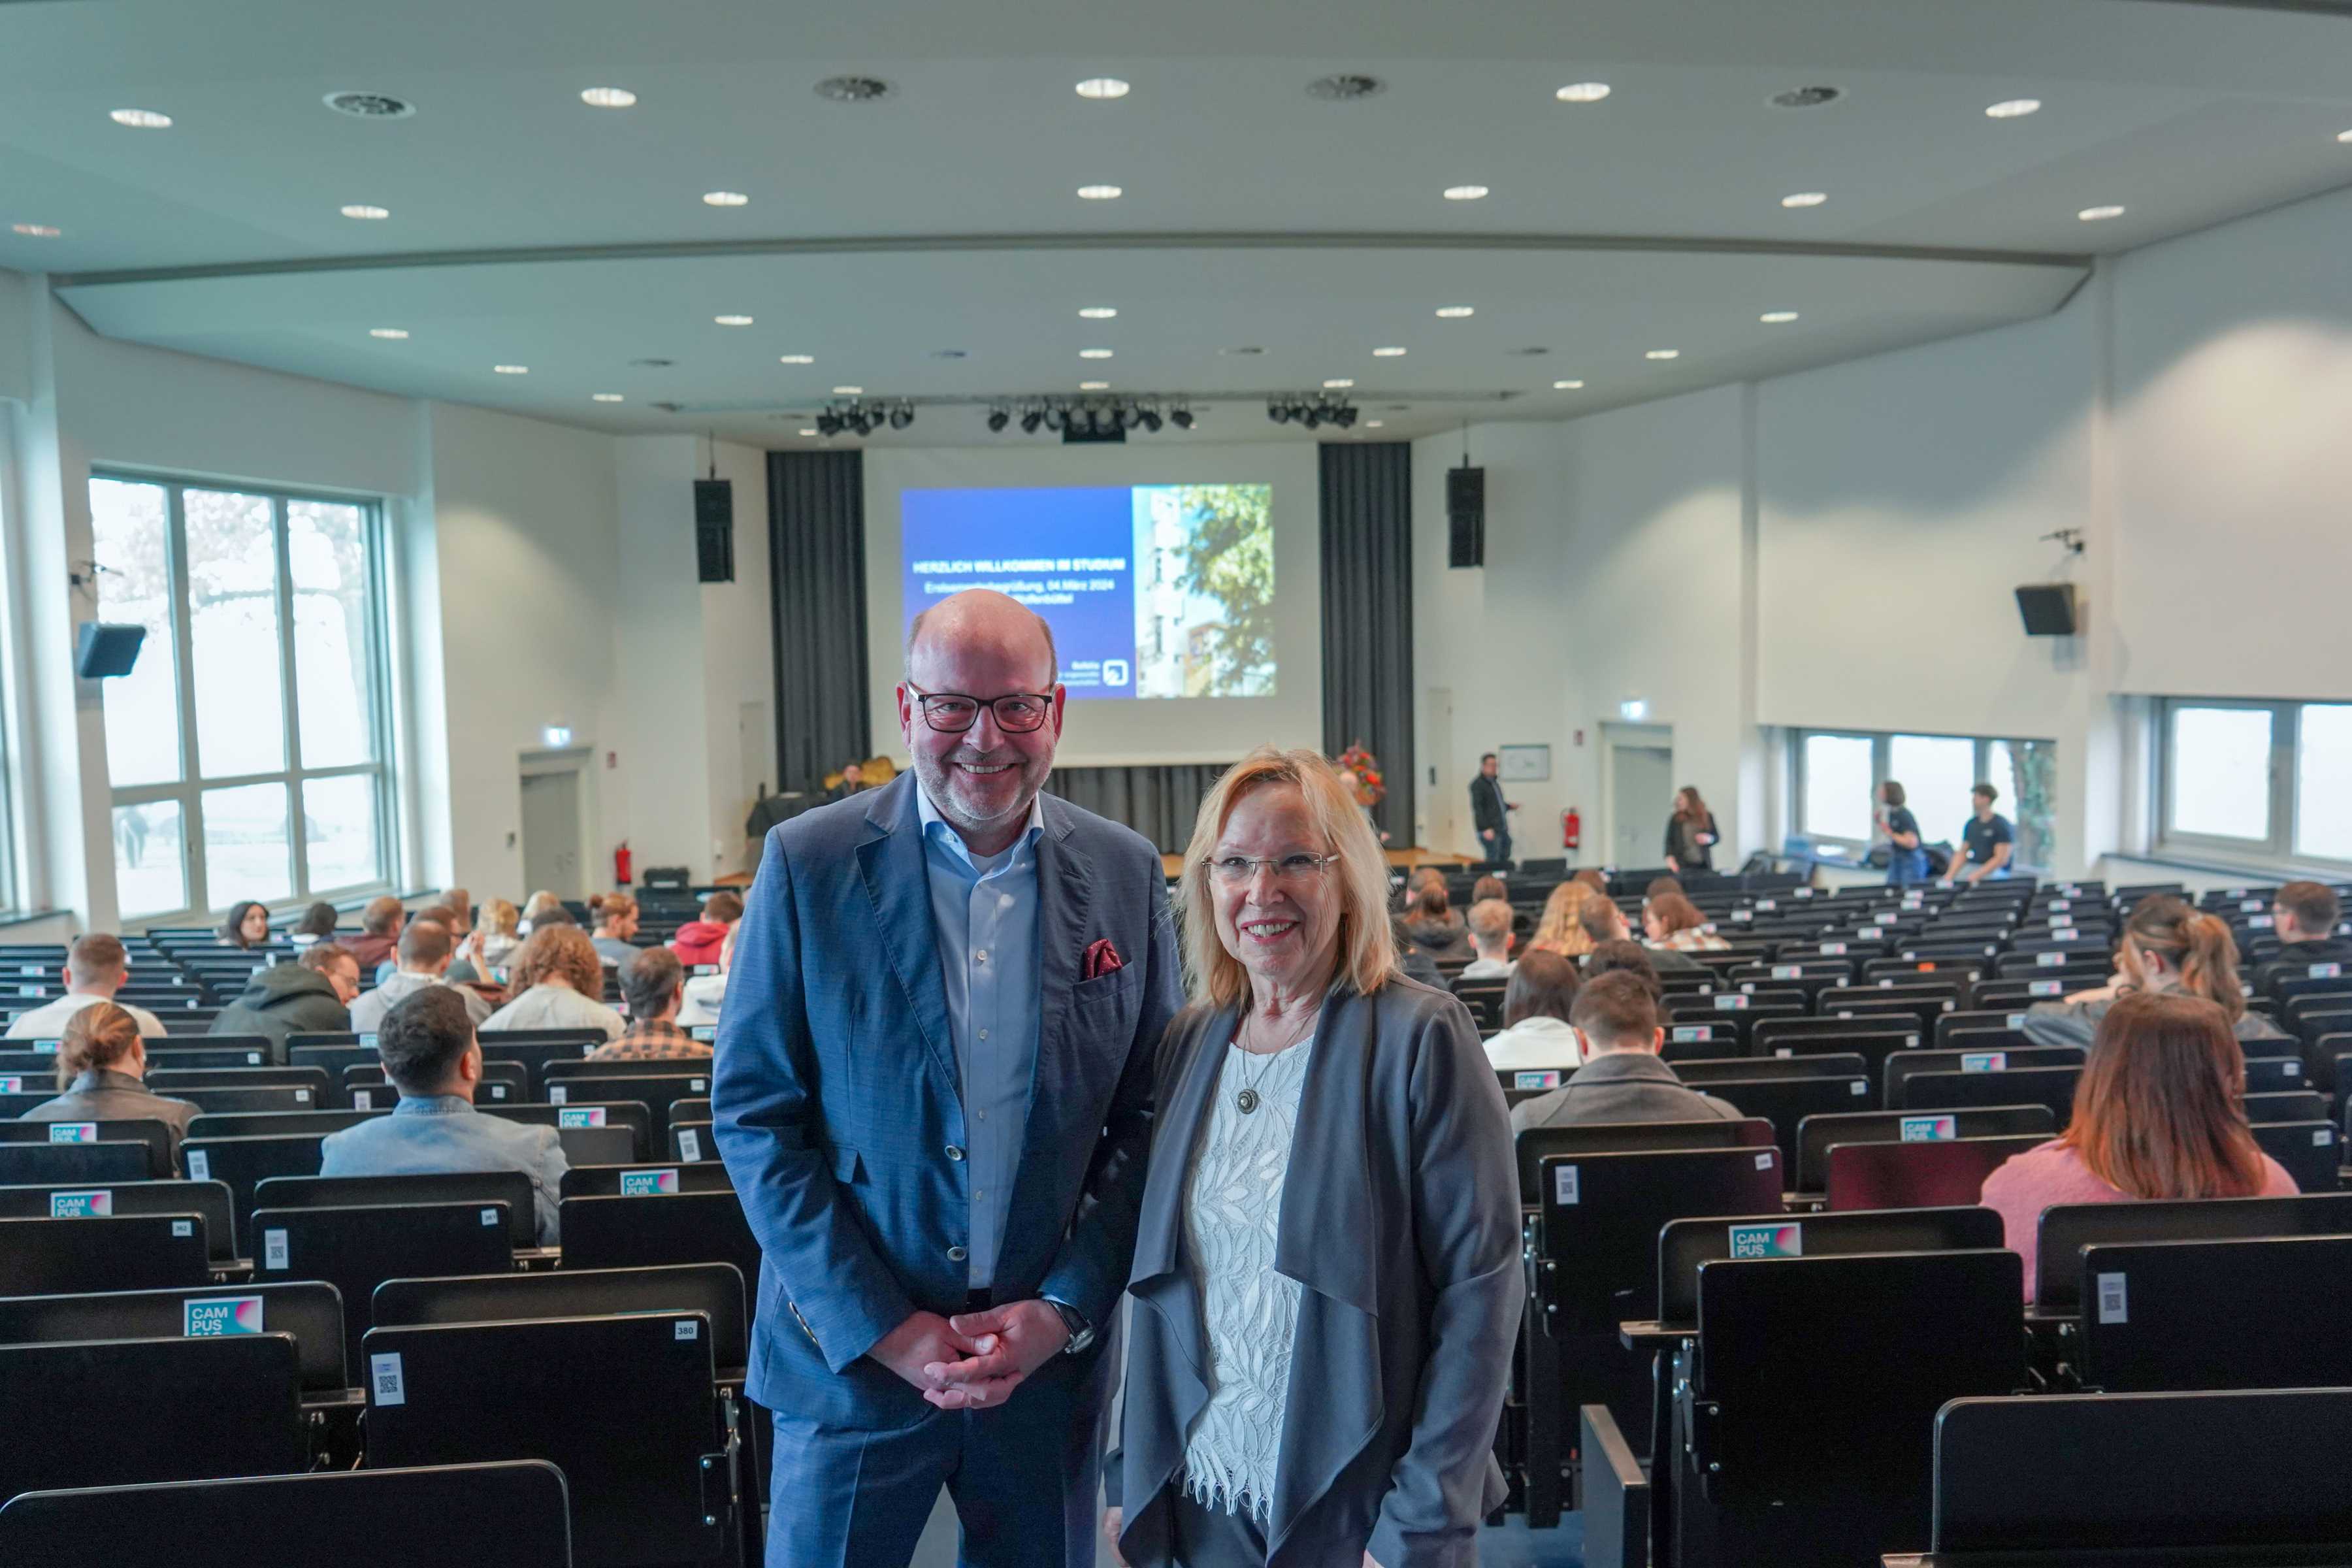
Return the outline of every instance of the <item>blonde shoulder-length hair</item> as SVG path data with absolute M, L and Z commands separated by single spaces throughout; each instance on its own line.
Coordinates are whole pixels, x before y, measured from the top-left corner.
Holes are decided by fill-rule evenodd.
M 1251 991 L 1245 968 L 1218 937 L 1211 878 L 1217 844 L 1232 812 L 1244 795 L 1259 788 L 1286 785 L 1299 789 L 1328 853 L 1338 857 L 1328 871 L 1339 898 L 1339 973 L 1334 978 L 1368 995 L 1377 992 L 1396 970 L 1396 945 L 1388 903 L 1390 876 L 1375 833 L 1329 762 L 1311 750 L 1264 746 L 1234 765 L 1212 786 L 1200 805 L 1175 900 L 1190 997 L 1198 1004 L 1222 1007 L 1244 1001 Z

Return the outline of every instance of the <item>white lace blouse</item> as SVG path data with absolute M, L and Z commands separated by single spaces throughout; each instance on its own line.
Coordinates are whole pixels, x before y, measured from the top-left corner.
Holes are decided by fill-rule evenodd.
M 1253 1056 L 1229 1044 L 1209 1117 L 1189 1169 L 1184 1212 L 1188 1262 L 1204 1309 L 1210 1398 L 1186 1435 L 1184 1493 L 1202 1505 L 1234 1512 L 1244 1497 L 1260 1522 L 1269 1521 L 1301 1287 L 1274 1269 L 1281 1206 L 1299 1100 L 1313 1046 L 1311 1037 L 1274 1056 Z M 1237 1103 L 1244 1088 L 1255 1090 L 1256 1109 L 1244 1114 Z

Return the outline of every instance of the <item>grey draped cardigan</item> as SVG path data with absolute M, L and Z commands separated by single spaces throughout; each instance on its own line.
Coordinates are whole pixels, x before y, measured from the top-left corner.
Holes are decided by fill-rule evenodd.
M 1328 996 L 1302 1093 L 1278 1223 L 1276 1269 L 1302 1286 L 1267 1539 L 1270 1568 L 1354 1567 L 1367 1548 L 1384 1568 L 1472 1568 L 1479 1522 L 1506 1495 L 1492 1450 L 1524 1300 L 1517 1176 L 1505 1101 L 1468 1013 L 1452 994 L 1396 976 L 1369 998 L 1343 984 Z M 1210 1396 L 1204 1310 L 1184 1255 L 1186 1174 L 1237 1018 L 1228 1008 L 1190 1010 L 1172 1023 L 1129 1289 L 1133 1296 L 1122 1426 L 1122 1552 L 1138 1568 L 1169 1561 L 1171 1504 L 1183 1488 L 1185 1436 Z

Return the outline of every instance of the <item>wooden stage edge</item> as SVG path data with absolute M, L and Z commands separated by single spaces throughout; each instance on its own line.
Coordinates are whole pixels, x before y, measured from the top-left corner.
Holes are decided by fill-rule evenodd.
M 1391 868 L 1403 869 L 1423 865 L 1466 866 L 1476 863 L 1469 856 L 1458 853 L 1429 851 L 1414 847 L 1400 848 L 1390 847 L 1382 852 Z M 1182 860 L 1179 854 L 1164 854 L 1162 858 L 1165 876 L 1172 879 L 1181 874 Z

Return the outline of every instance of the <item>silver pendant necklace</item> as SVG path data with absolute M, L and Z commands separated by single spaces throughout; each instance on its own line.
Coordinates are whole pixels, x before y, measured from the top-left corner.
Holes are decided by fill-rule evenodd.
M 1236 1108 L 1245 1116 L 1254 1112 L 1263 1101 L 1255 1087 L 1270 1070 L 1270 1066 L 1261 1066 L 1255 1079 L 1245 1078 L 1244 1085 L 1235 1096 Z M 1297 1042 L 1297 1037 L 1278 1049 L 1263 1053 L 1265 1063 L 1270 1064 L 1283 1051 L 1294 1047 Z M 1238 1037 L 1240 1032 L 1246 1032 L 1247 1025 L 1245 1021 L 1243 1031 L 1237 1032 L 1237 1043 L 1246 1057 L 1260 1053 L 1251 1053 L 1245 1044 L 1242 1044 Z M 1310 1028 L 1313 1022 L 1313 1015 L 1309 1019 Z

